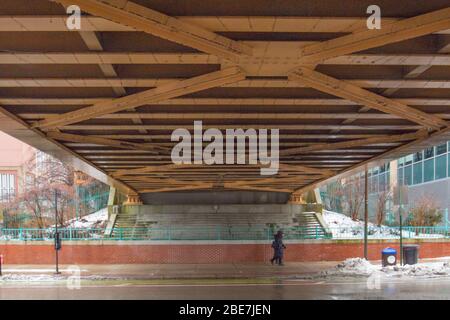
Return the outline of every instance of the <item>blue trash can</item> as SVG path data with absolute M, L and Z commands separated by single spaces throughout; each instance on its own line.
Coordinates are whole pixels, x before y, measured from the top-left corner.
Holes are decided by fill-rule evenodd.
M 382 250 L 382 265 L 383 267 L 387 266 L 391 266 L 396 265 L 397 261 L 397 250 L 389 247 Z

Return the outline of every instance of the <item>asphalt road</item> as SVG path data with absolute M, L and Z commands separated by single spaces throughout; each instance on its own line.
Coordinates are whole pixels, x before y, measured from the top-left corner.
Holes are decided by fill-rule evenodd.
M 166 300 L 175 299 L 256 299 L 260 300 L 273 299 L 312 299 L 317 300 L 324 299 L 343 300 L 354 299 L 450 299 L 450 278 L 440 278 L 438 279 L 395 279 L 384 282 L 372 289 L 367 284 L 366 279 L 346 279 L 325 281 L 297 280 L 284 281 L 280 283 L 237 283 L 218 280 L 216 282 L 180 283 L 171 282 L 159 284 L 151 283 L 143 281 L 130 283 L 125 281 L 114 283 L 103 283 L 99 281 L 87 284 L 82 284 L 80 289 L 69 289 L 63 284 L 0 284 L 0 299 L 118 299 L 122 300 L 131 299 L 162 299 Z

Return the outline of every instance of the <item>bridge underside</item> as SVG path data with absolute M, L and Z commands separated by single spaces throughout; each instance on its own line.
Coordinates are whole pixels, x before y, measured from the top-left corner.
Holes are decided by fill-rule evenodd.
M 302 193 L 337 175 L 349 174 L 365 166 L 374 165 L 420 149 L 429 144 L 449 140 L 450 98 L 450 8 L 447 0 L 428 0 L 378 1 L 382 17 L 380 30 L 369 30 L 366 25 L 368 1 L 332 0 L 323 1 L 269 0 L 222 1 L 210 0 L 139 0 L 129 1 L 107 0 L 1 0 L 0 7 L 0 99 L 1 110 L 0 129 L 40 149 L 72 161 L 76 166 L 130 194 L 141 194 L 149 200 L 158 192 L 228 191 Z M 229 128 L 279 129 L 280 167 L 276 175 L 260 176 L 261 165 L 173 165 L 171 161 L 171 132 L 178 128 L 186 128 L 193 134 L 193 122 L 203 121 L 203 129 L 217 128 L 223 132 Z M 82 9 L 81 30 L 67 30 L 65 6 L 77 5 Z

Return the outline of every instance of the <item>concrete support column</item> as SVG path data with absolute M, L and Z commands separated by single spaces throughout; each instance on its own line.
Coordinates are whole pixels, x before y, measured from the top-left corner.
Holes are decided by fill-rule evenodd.
M 143 204 L 138 194 L 131 194 L 127 195 L 127 201 L 123 204 L 126 205 L 141 205 Z
M 303 204 L 304 202 L 302 198 L 302 196 L 301 194 L 297 194 L 293 193 L 292 195 L 291 193 L 288 203 L 291 204 Z

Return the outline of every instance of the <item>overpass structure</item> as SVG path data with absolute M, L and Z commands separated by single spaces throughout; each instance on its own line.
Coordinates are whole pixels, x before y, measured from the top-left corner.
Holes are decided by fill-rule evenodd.
M 235 190 L 299 195 L 338 175 L 343 175 L 422 149 L 427 145 L 449 140 L 450 98 L 450 11 L 448 0 L 427 0 L 376 1 L 381 13 L 381 29 L 369 29 L 367 9 L 373 1 L 329 0 L 325 1 L 267 0 L 222 1 L 216 0 L 33 0 L 2 0 L 0 6 L 0 129 L 40 149 L 71 163 L 81 170 L 116 187 L 136 202 L 138 196 L 166 192 L 188 192 Z M 192 129 L 195 120 L 202 120 L 204 128 L 279 129 L 280 169 L 275 176 L 261 176 L 259 165 L 174 165 L 171 160 L 171 133 L 178 128 Z M 78 5 L 82 12 L 80 29 L 70 30 L 67 25 L 67 6 Z

